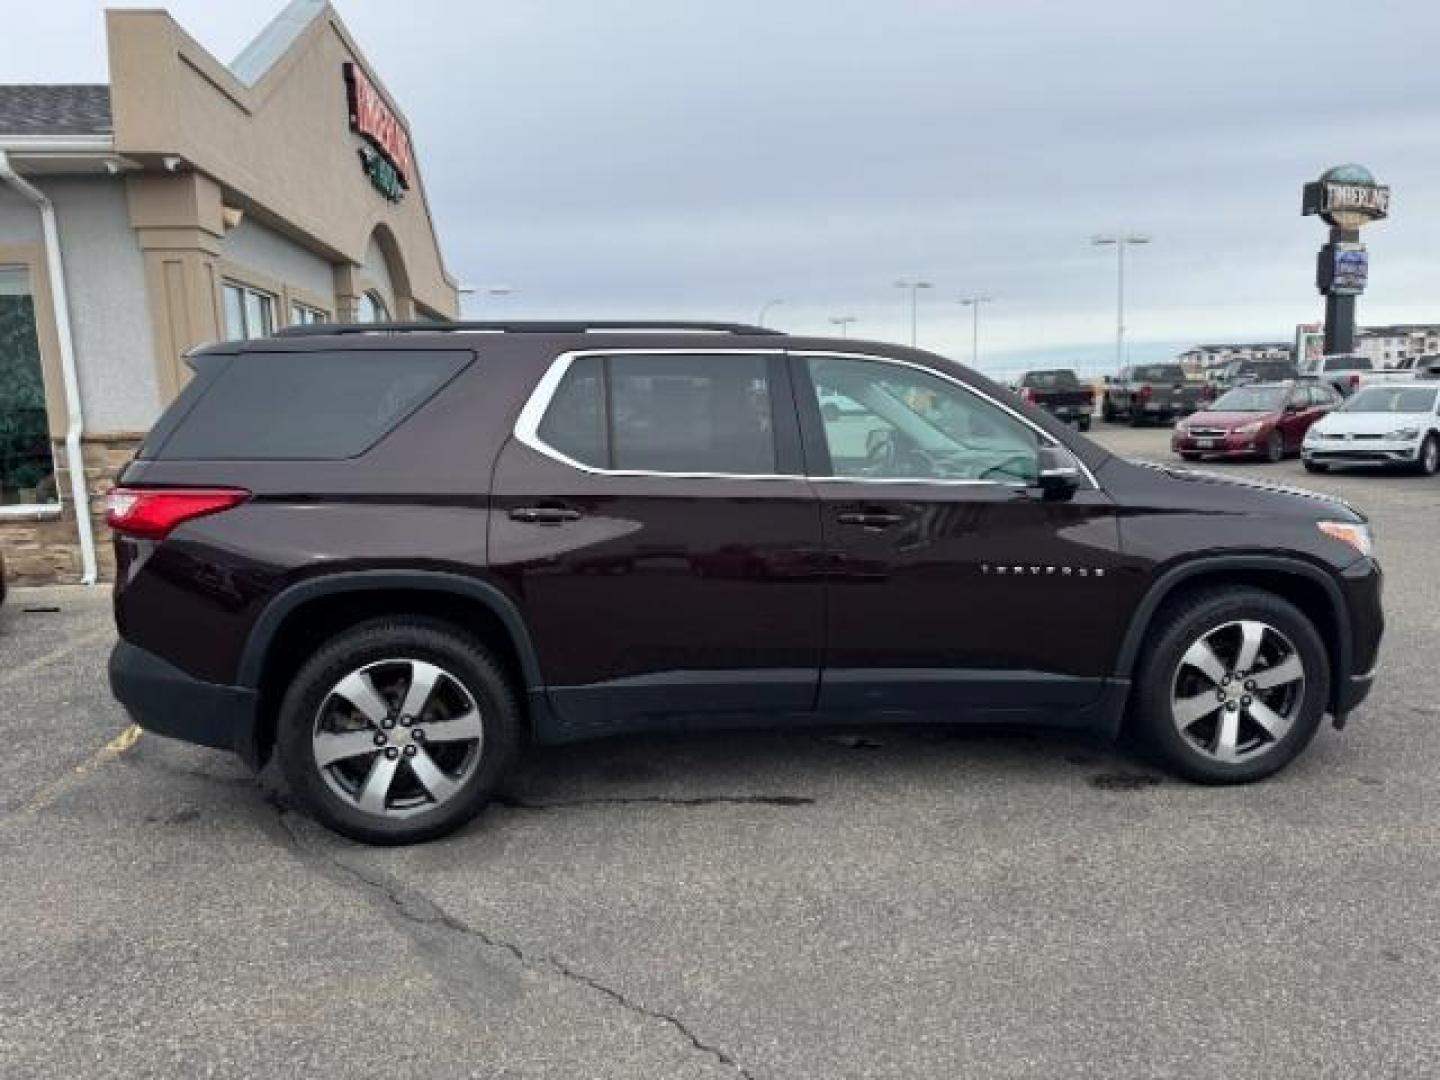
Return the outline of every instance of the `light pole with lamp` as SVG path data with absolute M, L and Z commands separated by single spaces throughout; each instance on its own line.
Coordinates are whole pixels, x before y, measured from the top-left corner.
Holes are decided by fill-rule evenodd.
M 1124 286 L 1125 280 L 1125 250 L 1127 246 L 1151 243 L 1151 238 L 1148 234 L 1115 233 L 1093 235 L 1091 241 L 1093 246 L 1105 246 L 1114 245 L 1117 249 L 1117 325 L 1116 356 L 1117 370 L 1124 366 L 1125 304 Z
M 958 302 L 963 306 L 971 307 L 973 313 L 972 334 L 972 367 L 978 371 L 979 367 L 978 361 L 979 355 L 978 347 L 980 314 L 981 305 L 994 302 L 994 298 L 989 296 L 973 296 L 960 298 Z
M 765 327 L 765 320 L 770 309 L 785 302 L 782 298 L 777 298 L 766 301 L 760 308 L 756 320 L 756 325 L 760 327 Z
M 839 327 L 841 338 L 848 338 L 848 326 L 858 321 L 857 317 L 852 315 L 845 315 L 843 316 L 833 316 L 828 319 L 829 323 Z
M 910 295 L 910 344 L 912 348 L 916 346 L 917 340 L 917 299 L 919 290 L 934 288 L 933 282 L 915 279 L 900 279 L 895 282 L 895 287 L 908 290 Z

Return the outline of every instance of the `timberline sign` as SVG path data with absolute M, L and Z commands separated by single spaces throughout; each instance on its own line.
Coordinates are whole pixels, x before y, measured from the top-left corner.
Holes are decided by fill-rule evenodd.
M 380 193 L 392 202 L 398 202 L 409 187 L 409 179 L 413 169 L 413 156 L 408 136 L 403 126 L 363 70 L 351 61 L 344 64 L 350 127 L 367 142 L 359 151 L 363 170 Z
M 1390 206 L 1390 188 L 1375 182 L 1369 171 L 1360 166 L 1348 165 L 1328 170 L 1319 180 L 1303 186 L 1302 215 L 1320 215 L 1328 224 L 1347 229 L 1356 229 L 1369 222 L 1387 218 Z

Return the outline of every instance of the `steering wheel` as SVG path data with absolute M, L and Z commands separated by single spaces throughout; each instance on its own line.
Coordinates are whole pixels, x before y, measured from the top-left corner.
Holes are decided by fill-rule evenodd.
M 978 479 L 989 479 L 992 473 L 998 472 L 1013 478 L 1019 478 L 1015 473 L 1006 471 L 1007 467 L 1016 462 L 1027 465 L 1032 461 L 1031 456 L 1022 452 L 1014 452 L 980 471 L 978 475 Z

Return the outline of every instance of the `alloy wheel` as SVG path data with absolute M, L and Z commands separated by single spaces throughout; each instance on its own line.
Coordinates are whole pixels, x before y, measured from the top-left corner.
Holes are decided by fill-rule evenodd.
M 1273 626 L 1257 620 L 1237 620 L 1215 627 L 1198 638 L 1182 656 L 1177 666 L 1171 689 L 1171 719 L 1182 738 L 1197 752 L 1219 763 L 1233 764 L 1251 761 L 1269 752 L 1287 735 L 1300 715 L 1304 699 L 1305 668 L 1299 654 L 1288 638 Z
M 450 800 L 463 788 L 479 766 L 484 739 L 483 719 L 475 698 L 456 675 L 434 664 L 409 657 L 372 662 L 349 673 L 329 690 L 316 713 L 312 733 L 314 760 L 328 786 L 336 795 L 361 812 L 384 817 L 404 817 L 434 809 Z

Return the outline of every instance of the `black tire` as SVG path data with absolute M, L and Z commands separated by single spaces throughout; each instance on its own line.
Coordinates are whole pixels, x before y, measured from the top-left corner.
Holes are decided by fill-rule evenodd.
M 1087 415 L 1080 417 L 1077 421 L 1077 426 L 1079 431 L 1083 433 L 1088 433 L 1091 429 L 1092 424 L 1091 417 Z
M 1133 428 L 1139 428 L 1144 425 L 1146 418 L 1143 412 L 1132 406 L 1128 417 L 1129 425 Z
M 1283 461 L 1285 455 L 1283 438 L 1279 431 L 1272 431 L 1267 439 L 1263 455 L 1264 459 L 1269 463 L 1274 464 Z
M 1307 472 L 1320 474 L 1330 472 L 1330 467 L 1326 464 L 1316 462 L 1309 460 L 1303 460 L 1303 467 Z
M 1194 452 L 1182 452 L 1178 455 L 1186 462 L 1197 462 L 1201 460 L 1202 455 Z
M 1138 662 L 1130 713 L 1130 728 L 1164 768 L 1186 779 L 1204 784 L 1235 784 L 1259 780 L 1281 770 L 1303 751 L 1317 733 L 1329 700 L 1330 669 L 1328 653 L 1318 630 L 1298 608 L 1276 595 L 1247 587 L 1196 591 L 1166 604 L 1146 632 L 1146 645 Z M 1191 646 L 1215 629 L 1240 620 L 1257 620 L 1269 625 L 1289 639 L 1306 675 L 1296 694 L 1293 719 L 1287 733 L 1250 758 L 1221 763 L 1182 734 L 1174 721 L 1172 698 L 1182 657 Z
M 482 644 L 444 621 L 415 617 L 391 617 L 367 621 L 337 635 L 319 649 L 299 670 L 284 696 L 278 720 L 277 751 L 289 788 L 301 805 L 325 826 L 350 838 L 371 844 L 398 845 L 435 839 L 459 829 L 481 811 L 514 760 L 522 740 L 522 719 L 515 692 L 495 659 Z M 365 812 L 332 790 L 316 761 L 312 736 L 318 713 L 332 689 L 342 679 L 365 665 L 403 656 L 436 665 L 468 692 L 479 709 L 483 730 L 478 763 L 458 790 L 437 806 L 402 818 Z
M 1440 469 L 1440 442 L 1432 432 L 1425 440 L 1417 457 L 1415 468 L 1421 475 L 1434 476 Z
M 1114 422 L 1116 416 L 1116 412 L 1108 395 L 1102 397 L 1101 410 L 1102 419 L 1107 422 Z

